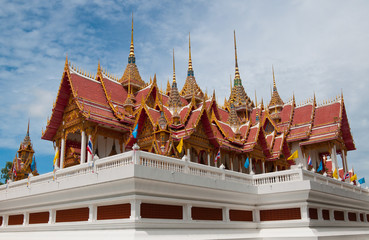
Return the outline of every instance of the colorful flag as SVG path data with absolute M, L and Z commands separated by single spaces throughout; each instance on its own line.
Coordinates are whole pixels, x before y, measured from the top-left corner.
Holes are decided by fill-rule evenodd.
M 360 179 L 357 181 L 361 184 L 365 183 L 365 178 L 364 177 Z
M 319 172 L 323 170 L 323 163 L 324 162 L 320 161 L 320 164 L 317 170 L 317 172 Z
M 17 175 L 16 169 L 14 163 L 13 166 L 13 174 L 16 179 Z
M 336 167 L 333 173 L 333 177 L 336 179 L 338 179 L 337 169 Z
M 53 163 L 54 167 L 55 166 L 57 158 L 58 160 L 59 158 L 59 150 L 57 150 L 57 151 L 54 158 Z
M 33 157 L 33 160 L 30 167 L 32 172 L 35 171 L 36 168 L 36 164 L 35 157 Z
M 178 152 L 181 153 L 183 149 L 183 137 L 182 137 L 177 147 Z
M 249 157 L 247 157 L 247 158 L 244 165 L 244 166 L 247 170 L 249 167 L 250 162 L 249 161 Z
M 220 158 L 220 148 L 215 158 L 214 162 L 216 163 Z
M 307 162 L 308 166 L 313 166 L 311 157 L 309 154 L 308 161 Z
M 298 151 L 297 150 L 286 160 L 293 160 L 297 158 L 298 158 Z
M 94 154 L 91 152 L 93 152 L 93 148 L 92 144 L 91 139 L 89 139 L 87 147 L 87 151 L 92 155 Z
M 355 174 L 350 178 L 350 182 L 354 182 L 353 181 L 357 180 L 357 175 Z
M 138 123 L 137 123 L 132 133 L 133 137 L 136 138 L 137 138 L 138 128 Z
M 345 175 L 343 180 L 344 180 L 350 177 L 350 175 L 348 171 Z

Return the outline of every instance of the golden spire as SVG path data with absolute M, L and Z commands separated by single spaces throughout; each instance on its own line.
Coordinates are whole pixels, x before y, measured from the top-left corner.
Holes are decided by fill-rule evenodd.
M 273 79 L 273 88 L 274 92 L 276 89 L 276 82 L 275 81 L 274 68 L 272 64 Z
M 176 83 L 175 68 L 175 61 L 174 52 L 174 48 L 173 51 L 173 83 Z
M 130 53 L 129 54 L 128 63 L 135 63 L 134 45 L 133 42 L 133 11 L 132 13 L 132 20 L 131 35 Z
M 238 66 L 237 51 L 236 45 L 236 41 L 235 30 L 234 31 L 234 39 L 235 55 L 235 80 L 238 80 L 240 79 L 240 76 Z M 238 84 L 239 81 L 236 82 L 237 81 L 235 81 L 235 85 L 239 85 Z
M 192 71 L 193 70 L 192 66 L 191 51 L 191 45 L 190 36 L 190 32 L 189 35 L 189 60 L 188 67 L 188 71 Z
M 30 123 L 30 119 L 28 119 L 28 123 L 27 132 L 26 136 L 29 136 L 29 129 Z

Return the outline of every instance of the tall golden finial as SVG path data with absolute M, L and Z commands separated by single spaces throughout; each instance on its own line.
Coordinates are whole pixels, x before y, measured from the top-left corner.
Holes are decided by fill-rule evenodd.
M 132 20 L 131 35 L 131 40 L 130 51 L 130 55 L 133 55 L 134 57 L 134 51 L 133 36 L 133 11 L 132 14 Z
M 235 54 L 235 85 L 238 85 L 239 83 L 239 81 L 236 82 L 236 80 L 239 80 L 240 78 L 240 76 L 238 66 L 237 51 L 236 44 L 236 40 L 235 29 L 234 32 L 234 40 Z
M 174 52 L 174 48 L 173 51 L 173 83 L 176 83 L 175 68 L 175 61 Z
M 192 66 L 191 51 L 191 47 L 190 32 L 189 34 L 189 60 L 188 67 L 188 71 L 192 71 L 193 70 Z
M 274 66 L 272 65 L 273 79 L 273 91 L 276 91 L 276 86 L 275 77 L 274 70 Z
M 29 129 L 30 123 L 30 119 L 28 119 L 28 123 L 27 132 L 26 136 L 29 136 Z
M 257 102 L 257 98 L 256 91 L 255 89 L 255 106 L 257 107 L 258 106 Z
M 133 11 L 132 14 L 132 22 L 131 33 L 131 37 L 130 52 L 128 60 L 128 63 L 135 63 L 134 45 L 133 42 Z

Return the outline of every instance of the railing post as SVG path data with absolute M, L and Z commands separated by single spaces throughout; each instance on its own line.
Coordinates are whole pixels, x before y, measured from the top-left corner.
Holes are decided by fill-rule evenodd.
M 139 159 L 140 161 L 139 157 L 139 153 L 138 151 L 140 148 L 137 143 L 135 143 L 132 148 L 133 150 L 133 162 L 135 165 L 139 164 Z
M 223 171 L 222 172 L 221 179 L 224 180 L 226 179 L 225 174 L 225 167 L 222 163 L 219 168 Z

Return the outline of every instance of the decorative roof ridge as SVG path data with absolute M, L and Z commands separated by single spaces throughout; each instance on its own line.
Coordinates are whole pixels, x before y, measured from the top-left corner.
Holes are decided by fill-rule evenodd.
M 84 73 L 81 69 L 77 68 L 74 64 L 74 67 L 70 62 L 69 65 L 69 70 L 70 74 L 75 74 L 86 79 L 99 83 L 101 83 L 95 79 L 96 75 L 86 74 L 85 70 Z
M 341 96 L 339 95 L 336 96 L 336 97 L 332 99 L 324 100 L 322 102 L 318 103 L 316 107 L 319 108 L 317 107 L 322 107 L 337 103 L 341 103 L 342 105 L 343 100 L 342 102 L 343 98 L 341 94 Z

